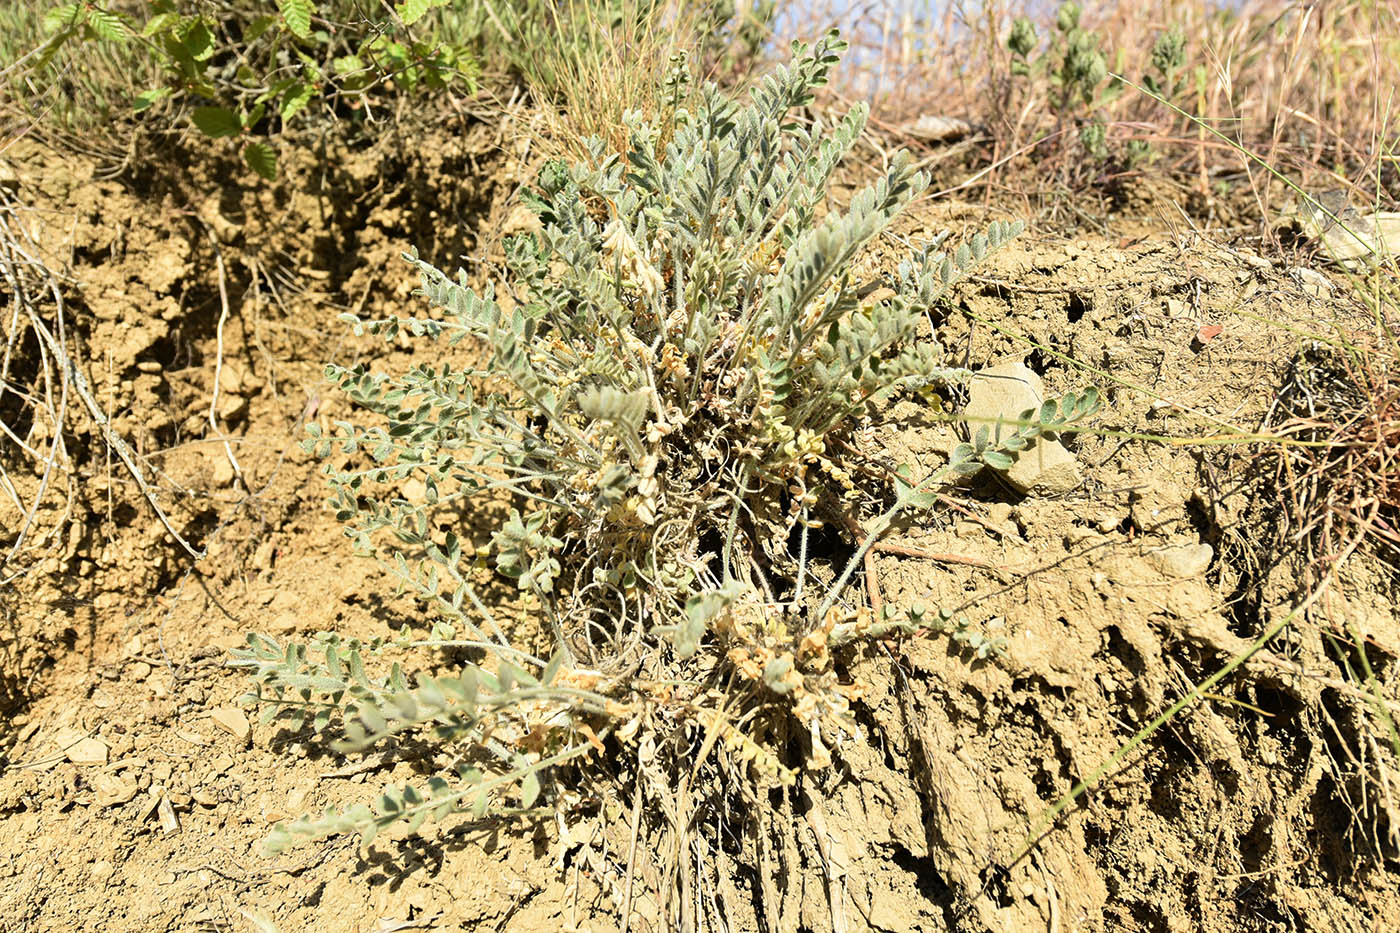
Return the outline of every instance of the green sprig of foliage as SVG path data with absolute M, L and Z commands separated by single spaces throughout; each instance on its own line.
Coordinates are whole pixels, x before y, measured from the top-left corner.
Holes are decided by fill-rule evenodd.
M 1121 95 L 1125 85 L 1115 74 L 1123 72 L 1121 51 L 1115 56 L 1120 63 L 1110 72 L 1107 59 L 1112 52 L 1104 47 L 1101 36 L 1081 26 L 1081 8 L 1071 0 L 1058 7 L 1053 31 L 1045 49 L 1036 54 L 1042 43 L 1031 20 L 1022 16 L 1013 21 L 1006 43 L 1011 55 L 1011 73 L 1029 82 L 1046 81 L 1050 86 L 1049 101 L 1057 120 L 1063 125 L 1072 124 L 1078 126 L 1077 140 L 1086 152 L 1101 162 L 1111 157 L 1104 113 Z M 1178 26 L 1160 33 L 1150 55 L 1151 70 L 1142 76 L 1143 85 L 1160 97 L 1176 100 L 1190 84 L 1182 74 L 1187 63 L 1185 34 Z M 1151 153 L 1146 143 L 1133 140 L 1123 155 L 1127 163 L 1140 161 Z
M 414 832 L 429 819 L 440 820 L 452 813 L 524 812 L 536 805 L 547 770 L 586 753 L 592 746 L 575 728 L 578 723 L 609 712 L 609 700 L 599 694 L 555 682 L 564 656 L 558 655 L 546 664 L 528 658 L 540 671 L 536 675 L 509 657 L 498 657 L 494 672 L 470 663 L 450 678 L 421 676 L 411 685 L 397 663 L 385 677 L 368 676 L 363 656 L 378 653 L 380 647 L 328 636 L 309 648 L 250 634 L 246 648 L 234 651 L 231 666 L 244 669 L 256 684 L 244 702 L 262 705 L 265 723 L 278 718 L 319 734 L 334 726 L 343 736 L 332 745 L 340 752 L 358 752 L 406 732 L 427 730 L 440 746 L 456 756 L 449 777 L 433 776 L 423 790 L 411 785 L 386 788 L 372 806 L 363 803 L 277 826 L 265 845 L 270 852 L 280 851 L 298 837 L 310 839 L 348 832 L 359 833 L 362 845 L 370 844 L 381 829 L 402 821 Z M 514 807 L 502 801 L 507 794 L 515 796 Z
M 1033 24 L 1025 16 L 1015 20 L 1008 41 L 1008 47 L 1012 53 L 1012 73 L 1031 79 L 1046 79 L 1054 89 L 1049 97 L 1058 120 L 1078 122 L 1080 126 L 1079 140 L 1088 152 L 1098 158 L 1107 156 L 1104 125 L 1097 111 L 1121 94 L 1121 84 L 1108 80 L 1107 62 L 1098 34 L 1080 27 L 1081 8 L 1070 0 L 1059 7 L 1049 46 L 1039 57 L 1031 57 L 1040 43 Z
M 951 454 L 950 468 L 959 475 L 973 475 L 987 467 L 1002 471 L 1011 469 L 1017 456 L 1038 438 L 1054 439 L 1059 434 L 1072 433 L 1074 424 L 1099 411 L 1101 401 L 1097 390 L 1091 387 L 1080 393 L 1070 392 L 1061 398 L 1046 400 L 1039 409 L 1026 409 L 1015 422 L 999 422 L 994 425 L 981 424 L 970 442 L 958 445 Z M 1002 434 L 1006 427 L 1014 428 L 1009 434 Z
M 928 310 L 962 274 L 1021 228 L 1000 222 L 951 254 L 930 248 L 902 264 L 889 299 L 865 303 L 850 275 L 853 261 L 927 183 L 902 155 L 846 208 L 815 219 L 831 174 L 864 125 L 865 108 L 859 105 L 829 130 L 786 122 L 824 81 L 842 43 L 831 36 L 763 82 L 746 108 L 708 87 L 697 113 L 679 112 L 668 145 L 657 146 L 663 130 L 632 115 L 630 152 L 610 153 L 594 139 L 592 165 L 548 165 L 531 200 L 543 229 L 507 245 L 512 310 L 416 258 L 424 295 L 447 313 L 442 319 L 354 320 L 356 328 L 393 340 L 403 332 L 429 339 L 480 339 L 491 349 L 488 363 L 478 370 L 416 368 L 403 376 L 372 375 L 362 367 L 330 367 L 327 374 L 360 405 L 386 419 L 387 427 L 340 426 L 316 446 L 371 450 L 386 466 L 333 474 L 339 502 L 363 548 L 377 529 L 392 528 L 404 543 L 420 543 L 423 508 L 383 502 L 368 483 L 397 483 L 412 474 L 457 498 L 489 488 L 509 491 L 520 503 L 493 546 L 498 568 L 538 595 L 589 585 L 634 587 L 638 581 L 683 580 L 681 588 L 659 587 L 651 614 L 660 625 L 677 626 L 693 587 L 716 588 L 748 570 L 755 550 L 785 537 L 790 517 L 761 520 L 794 482 L 824 491 L 823 464 L 834 464 L 827 445 L 879 400 L 897 391 L 961 380 L 968 374 L 942 363 L 936 344 L 916 336 Z M 713 562 L 695 544 L 711 533 L 723 542 Z M 480 394 L 478 382 L 505 377 L 510 392 Z M 558 566 L 566 541 L 572 566 Z

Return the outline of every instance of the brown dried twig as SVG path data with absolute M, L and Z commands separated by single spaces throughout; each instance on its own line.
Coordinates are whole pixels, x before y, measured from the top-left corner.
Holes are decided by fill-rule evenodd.
M 59 276 L 39 258 L 41 249 L 23 224 L 9 222 L 19 207 L 7 194 L 0 204 L 0 272 L 10 289 L 14 302 L 0 387 L 22 399 L 37 413 L 47 413 L 51 435 L 40 484 L 2 566 L 7 568 L 16 559 L 48 489 L 51 476 L 59 464 L 68 462 L 64 443 L 69 391 L 78 396 L 108 447 L 118 455 L 164 528 L 188 554 L 200 560 L 205 554 L 191 545 L 175 528 L 160 505 L 133 451 L 111 425 L 110 419 L 95 398 L 71 350 L 67 334 L 64 295 Z M 39 364 L 32 388 L 17 390 L 10 380 L 11 364 L 19 336 L 22 315 L 38 346 Z M 37 451 L 6 426 L 5 434 L 31 456 L 39 456 Z M 41 295 L 53 301 L 52 328 L 40 311 Z

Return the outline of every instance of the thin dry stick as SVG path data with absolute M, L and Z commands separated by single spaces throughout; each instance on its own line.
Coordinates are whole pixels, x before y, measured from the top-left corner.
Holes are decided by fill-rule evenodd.
M 248 487 L 227 435 L 220 427 L 217 420 L 217 412 L 224 353 L 224 329 L 229 313 L 225 263 L 215 237 L 210 232 L 210 238 L 215 252 L 219 292 L 221 303 L 221 311 L 216 330 L 216 361 L 208 420 L 212 430 L 220 439 L 238 482 L 248 492 Z
M 671 908 L 670 888 L 679 863 L 683 837 L 690 827 L 691 818 L 686 814 L 691 788 L 703 764 L 728 725 L 729 703 L 731 697 L 726 696 L 724 703 L 714 713 L 712 721 L 690 772 L 683 778 L 676 800 L 673 823 L 674 833 L 664 873 L 664 880 L 659 892 L 664 899 L 668 915 Z
M 874 554 L 878 552 L 947 564 L 959 564 L 991 570 L 1000 576 L 1003 569 L 983 559 L 963 555 L 930 551 L 894 543 L 887 543 L 876 540 L 867 546 L 863 561 L 868 595 L 872 611 L 877 619 L 881 617 L 884 605 L 874 565 Z M 855 536 L 858 546 L 864 546 L 870 537 L 852 516 L 845 514 L 842 518 L 848 530 Z
M 183 549 L 197 560 L 202 559 L 206 553 L 193 547 L 175 528 L 157 501 L 156 496 L 137 463 L 135 456 L 122 438 L 114 431 L 106 414 L 94 398 L 80 369 L 37 315 L 31 315 L 32 326 L 85 406 L 109 447 L 117 453 L 164 528 Z M 51 272 L 35 259 L 11 244 L 12 248 L 34 267 L 43 270 L 47 278 L 47 284 L 56 304 L 58 318 L 62 319 L 64 306 L 60 289 Z
M 633 897 L 633 884 L 636 850 L 638 841 L 642 796 L 642 777 L 639 759 L 637 780 L 630 831 L 630 838 L 624 887 L 624 900 L 622 913 L 623 921 L 623 933 L 629 933 L 631 922 L 631 908 Z
M 894 555 L 945 563 L 967 565 L 996 571 L 1002 569 L 984 559 L 949 553 L 929 551 L 895 543 L 878 541 L 872 546 L 872 550 Z
M 66 449 L 63 443 L 63 428 L 67 412 L 69 380 L 65 371 L 60 370 L 60 399 L 56 409 L 53 403 L 52 363 L 47 357 L 51 354 L 41 345 L 41 374 L 43 378 L 45 407 L 52 425 L 52 437 L 46 458 L 21 440 L 6 426 L 5 433 L 15 439 L 24 450 L 45 463 L 38 489 L 28 510 L 23 509 L 17 492 L 6 473 L 4 480 L 16 504 L 25 515 L 9 553 L 0 566 L 8 566 L 19 553 L 43 503 L 56 466 L 61 459 L 66 461 Z M 19 311 L 21 306 L 37 330 L 40 320 L 35 310 L 16 259 L 16 254 L 23 257 L 24 263 L 49 271 L 38 264 L 15 243 L 8 223 L 0 216 L 0 239 L 4 247 L 3 262 L 0 267 L 11 286 L 15 304 L 10 339 L 7 343 L 4 369 L 7 380 L 11 356 L 11 346 L 18 332 Z M 63 356 L 67 345 L 62 304 L 58 308 L 57 322 L 59 350 L 52 355 Z M 36 411 L 41 407 L 37 398 L 31 401 Z M 6 201 L 7 212 L 11 205 Z

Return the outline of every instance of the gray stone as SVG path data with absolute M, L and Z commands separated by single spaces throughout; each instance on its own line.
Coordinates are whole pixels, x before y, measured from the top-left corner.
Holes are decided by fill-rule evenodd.
M 1017 420 L 1026 409 L 1038 409 L 1045 399 L 1043 384 L 1037 374 L 1021 363 L 1007 363 L 981 370 L 969 382 L 969 399 L 963 415 L 973 436 L 985 424 L 995 424 L 997 419 Z M 1083 482 L 1080 467 L 1075 457 L 1058 441 L 1039 438 L 1018 454 L 1011 469 L 1002 475 L 1011 486 L 1023 494 L 1052 495 L 1067 492 Z
M 1208 544 L 1170 546 L 1149 552 L 1147 556 L 1150 563 L 1158 570 L 1166 576 L 1184 579 L 1201 575 L 1207 570 L 1213 558 L 1213 548 Z

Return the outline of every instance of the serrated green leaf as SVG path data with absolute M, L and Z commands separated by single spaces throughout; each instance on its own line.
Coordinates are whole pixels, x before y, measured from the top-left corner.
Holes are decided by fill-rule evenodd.
M 42 28 L 47 33 L 53 33 L 74 26 L 79 22 L 82 8 L 78 3 L 69 3 L 47 10 L 42 19 Z
M 97 38 L 108 41 L 123 42 L 129 37 L 130 31 L 120 15 L 105 9 L 95 6 L 88 9 L 86 19 L 86 25 Z
M 244 161 L 256 174 L 269 181 L 275 180 L 277 175 L 277 154 L 274 148 L 266 142 L 254 141 L 246 145 L 243 153 Z
M 284 122 L 288 121 L 307 106 L 315 94 L 314 89 L 309 85 L 300 81 L 294 81 L 286 90 L 281 99 L 279 110 L 280 116 Z
M 194 108 L 190 118 L 199 130 L 211 138 L 219 138 L 237 135 L 242 131 L 242 123 L 238 115 L 227 109 L 220 107 L 203 106 Z
M 396 5 L 396 11 L 405 25 L 413 25 L 429 11 L 446 5 L 449 0 L 403 0 Z
M 134 112 L 142 112 L 148 109 L 161 100 L 170 96 L 173 92 L 170 87 L 159 87 L 141 92 L 133 100 L 132 108 Z
M 297 38 L 304 39 L 310 37 L 310 29 L 314 6 L 311 0 L 277 0 L 277 5 L 287 29 Z

